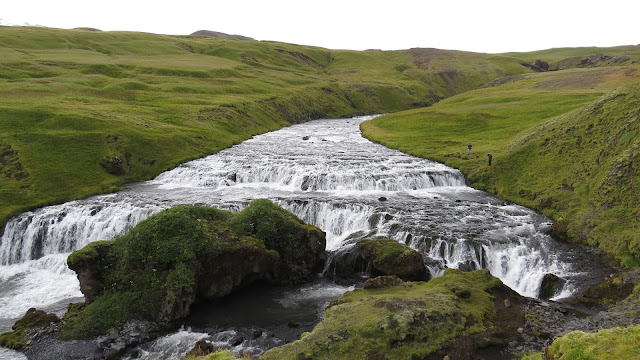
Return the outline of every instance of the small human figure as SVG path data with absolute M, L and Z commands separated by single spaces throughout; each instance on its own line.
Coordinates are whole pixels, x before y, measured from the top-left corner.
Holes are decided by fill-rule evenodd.
M 470 143 L 467 147 L 468 149 L 468 155 L 469 155 L 472 148 L 472 146 Z
M 489 153 L 487 156 L 488 156 L 488 165 L 491 166 L 492 160 L 492 154 Z

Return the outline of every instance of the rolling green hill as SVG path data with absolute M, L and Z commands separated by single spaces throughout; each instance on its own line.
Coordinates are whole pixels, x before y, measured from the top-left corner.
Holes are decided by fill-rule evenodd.
M 115 190 L 123 183 L 150 178 L 182 162 L 216 152 L 257 134 L 309 119 L 395 111 L 430 105 L 446 97 L 475 88 L 498 78 L 532 72 L 518 58 L 430 49 L 403 51 L 338 51 L 273 42 L 245 41 L 199 36 L 171 36 L 140 33 L 17 27 L 0 27 L 0 225 L 13 215 L 28 209 Z
M 640 134 L 640 67 L 630 62 L 628 66 L 593 67 L 531 74 L 499 80 L 490 87 L 475 90 L 449 98 L 429 108 L 387 115 L 362 125 L 364 135 L 376 141 L 415 155 L 436 160 L 460 169 L 466 174 L 470 186 L 487 190 L 501 197 L 536 209 L 557 220 L 553 230 L 558 237 L 598 247 L 627 266 L 636 266 L 640 264 Z M 493 165 L 488 165 L 488 153 L 493 154 Z M 467 156 L 467 144 L 473 144 L 472 152 Z

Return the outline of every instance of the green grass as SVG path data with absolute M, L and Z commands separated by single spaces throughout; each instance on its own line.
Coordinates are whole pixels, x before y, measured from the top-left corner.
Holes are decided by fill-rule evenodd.
M 560 338 L 556 339 L 546 352 L 546 359 L 556 360 L 628 360 L 640 358 L 640 326 L 632 326 L 625 328 L 616 328 L 601 330 L 595 333 L 587 333 L 578 331 L 567 334 Z
M 235 355 L 229 350 L 218 350 L 208 355 L 202 356 L 187 356 L 184 360 L 233 360 L 242 359 L 245 357 L 239 357 Z
M 637 266 L 640 258 L 639 190 L 637 162 L 640 145 L 640 124 L 637 120 L 640 89 L 637 67 L 610 67 L 608 68 L 580 69 L 525 75 L 497 86 L 470 91 L 444 100 L 432 107 L 384 116 L 362 125 L 363 134 L 374 141 L 419 156 L 436 160 L 460 169 L 465 173 L 470 186 L 490 191 L 502 198 L 534 208 L 554 218 L 565 228 L 560 235 L 571 240 L 599 247 L 626 266 Z M 493 166 L 488 166 L 487 153 L 493 154 Z M 472 153 L 467 155 L 466 144 L 473 144 Z

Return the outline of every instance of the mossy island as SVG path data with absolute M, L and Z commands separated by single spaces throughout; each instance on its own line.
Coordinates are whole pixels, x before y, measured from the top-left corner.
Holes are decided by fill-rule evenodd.
M 260 280 L 279 285 L 295 284 L 310 280 L 321 270 L 326 258 L 324 233 L 315 226 L 305 224 L 297 217 L 267 200 L 256 200 L 240 213 L 233 213 L 212 208 L 189 206 L 172 208 L 161 212 L 143 221 L 125 235 L 114 240 L 94 242 L 70 255 L 68 259 L 69 267 L 77 272 L 86 301 L 85 306 L 76 313 L 68 317 L 62 332 L 64 338 L 89 338 L 104 334 L 111 328 L 129 320 L 148 320 L 166 326 L 188 315 L 190 306 L 197 301 L 210 300 L 225 296 L 239 288 Z

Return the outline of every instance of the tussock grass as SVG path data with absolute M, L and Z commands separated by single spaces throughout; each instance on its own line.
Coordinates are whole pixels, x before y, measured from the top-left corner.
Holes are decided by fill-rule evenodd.
M 573 332 L 555 340 L 551 346 L 547 349 L 545 359 L 555 359 L 559 360 L 578 359 L 593 360 L 597 359 L 602 360 L 615 360 L 635 359 L 640 358 L 640 326 L 633 326 L 625 328 L 602 329 L 595 333 L 587 333 L 579 331 Z

